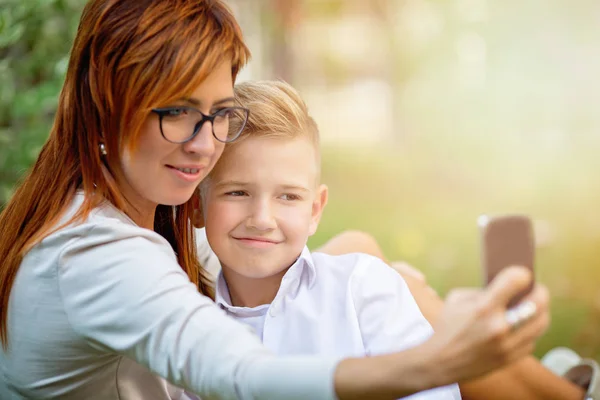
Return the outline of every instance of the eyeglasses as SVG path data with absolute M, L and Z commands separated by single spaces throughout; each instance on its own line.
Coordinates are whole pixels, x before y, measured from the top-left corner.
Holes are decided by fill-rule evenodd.
M 159 123 L 162 136 L 169 142 L 180 144 L 185 143 L 193 139 L 200 131 L 205 122 L 210 122 L 212 127 L 212 132 L 215 139 L 224 143 L 228 143 L 233 141 L 238 138 L 245 126 L 249 115 L 249 110 L 242 107 L 229 107 L 221 109 L 210 115 L 206 115 L 194 108 L 185 106 L 176 106 L 172 107 L 159 108 L 150 110 L 159 116 Z

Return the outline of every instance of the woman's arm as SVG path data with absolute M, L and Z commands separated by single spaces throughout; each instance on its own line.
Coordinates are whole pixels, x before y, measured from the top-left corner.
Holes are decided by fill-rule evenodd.
M 338 361 L 313 356 L 276 357 L 269 353 L 249 329 L 225 315 L 213 302 L 201 295 L 180 268 L 168 243 L 154 233 L 134 227 L 112 226 L 108 223 L 96 226 L 68 244 L 62 253 L 58 272 L 61 297 L 71 326 L 94 350 L 125 355 L 176 385 L 208 398 L 221 399 L 335 399 L 396 399 L 423 390 L 482 375 L 530 352 L 533 341 L 544 331 L 547 324 L 547 296 L 542 288 L 536 288 L 532 296 L 540 311 L 538 315 L 515 331 L 510 330 L 504 314 L 508 299 L 528 285 L 528 274 L 522 270 L 511 270 L 499 275 L 489 290 L 465 291 L 475 296 L 469 299 L 459 296 L 442 309 L 438 331 L 427 342 L 410 350 L 387 355 Z
M 435 333 L 428 341 L 409 350 L 387 356 L 372 357 L 363 363 L 358 360 L 342 361 L 336 373 L 336 390 L 340 398 L 364 398 L 372 395 L 376 398 L 397 398 L 416 392 L 456 382 L 475 378 L 520 359 L 531 353 L 535 339 L 546 329 L 548 322 L 547 305 L 548 293 L 538 285 L 529 297 L 539 308 L 540 313 L 524 326 L 511 330 L 505 318 L 506 306 L 512 297 L 529 284 L 531 277 L 523 268 L 509 268 L 501 272 L 487 290 L 469 289 L 452 291 L 434 326 Z M 378 386 L 371 388 L 365 385 L 365 378 L 372 379 Z M 370 364 L 373 370 L 363 369 Z
M 583 400 L 584 393 L 583 389 L 567 380 L 556 375 L 546 368 L 536 359 L 532 356 L 528 356 L 506 367 L 478 379 L 460 383 L 461 391 L 464 399 L 475 400 L 483 399 L 490 400 L 530 399 L 535 400 Z M 424 282 L 417 280 L 410 276 L 404 276 L 411 292 L 425 317 L 432 323 L 437 320 L 443 307 L 443 302 Z
M 365 354 L 371 356 L 409 349 L 424 342 L 434 334 L 430 323 L 425 319 L 402 276 L 397 273 L 378 258 L 362 255 L 354 268 L 349 282 L 348 289 L 353 302 L 353 309 L 356 313 Z M 455 399 L 460 398 L 458 385 L 454 384 L 422 392 L 413 398 L 422 400 L 429 399 Z
M 513 399 L 534 400 L 582 400 L 585 392 L 578 386 L 546 369 L 538 360 L 531 356 L 528 356 L 506 367 L 491 373 L 481 378 L 460 383 L 461 393 L 465 399 L 476 400 L 484 399 L 489 400 L 509 400 Z M 423 275 L 418 271 L 402 263 L 392 264 L 393 267 L 403 275 L 413 296 L 426 319 L 433 324 L 438 318 L 443 308 L 444 303 L 434 290 L 428 286 Z M 351 252 L 361 252 L 373 255 L 386 261 L 384 254 L 377 242 L 371 235 L 360 231 L 346 231 L 334 237 L 318 250 L 330 254 L 343 254 Z

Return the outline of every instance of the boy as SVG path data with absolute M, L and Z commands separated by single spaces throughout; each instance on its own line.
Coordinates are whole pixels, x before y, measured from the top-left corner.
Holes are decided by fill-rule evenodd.
M 310 253 L 306 247 L 307 238 L 316 231 L 327 197 L 327 186 L 320 184 L 319 130 L 296 91 L 284 82 L 244 82 L 236 86 L 236 99 L 240 105 L 250 109 L 250 117 L 242 135 L 236 142 L 228 145 L 216 166 L 200 186 L 207 239 L 223 268 L 216 281 L 216 301 L 228 314 L 253 327 L 265 345 L 278 354 L 323 354 L 338 358 L 391 352 L 411 347 L 427 339 L 433 331 L 421 313 L 401 276 L 377 258 L 358 253 L 340 256 Z M 458 385 L 452 385 L 410 396 L 415 399 L 460 399 Z

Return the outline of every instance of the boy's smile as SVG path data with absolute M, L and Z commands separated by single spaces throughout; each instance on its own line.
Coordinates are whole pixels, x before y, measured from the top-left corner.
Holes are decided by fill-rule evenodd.
M 221 261 L 223 272 L 231 291 L 237 286 L 244 287 L 248 280 L 262 280 L 269 281 L 278 288 L 281 277 L 301 253 L 309 236 L 315 232 L 327 195 L 325 186 L 319 186 L 319 171 L 317 150 L 311 141 L 303 137 L 292 138 L 270 137 L 248 137 L 229 148 L 202 187 L 203 209 L 206 222 L 206 232 L 210 245 Z
M 240 244 L 253 248 L 262 249 L 266 249 L 271 247 L 282 242 L 279 241 L 262 237 L 232 237 L 237 240 L 238 240 Z

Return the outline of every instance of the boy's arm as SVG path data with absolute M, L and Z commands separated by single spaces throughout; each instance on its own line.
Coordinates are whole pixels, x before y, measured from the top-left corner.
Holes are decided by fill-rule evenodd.
M 402 277 L 377 258 L 363 255 L 355 269 L 351 277 L 349 288 L 356 312 L 364 347 L 367 355 L 376 355 L 405 350 L 423 343 L 433 334 L 433 330 L 421 313 L 408 288 Z M 460 395 L 457 384 L 426 391 L 410 397 L 416 399 L 459 399 Z

